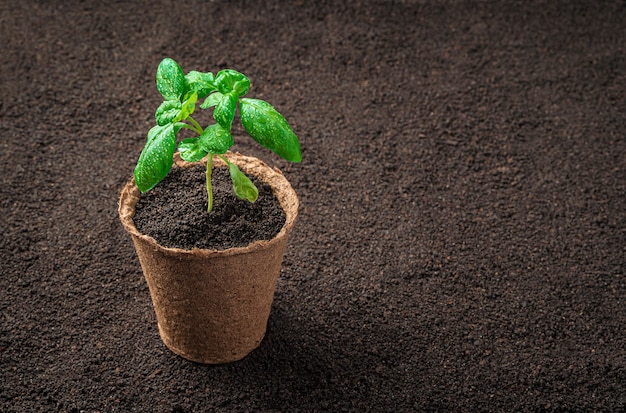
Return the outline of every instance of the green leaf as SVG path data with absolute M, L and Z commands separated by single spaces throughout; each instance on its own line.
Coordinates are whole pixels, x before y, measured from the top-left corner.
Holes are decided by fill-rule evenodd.
M 177 62 L 170 58 L 164 58 L 157 68 L 156 79 L 157 88 L 165 100 L 172 100 L 179 99 L 185 93 L 185 77 L 182 69 Z
M 176 146 L 176 133 L 179 128 L 172 124 L 161 126 L 155 126 L 149 131 L 147 142 L 140 156 L 134 172 L 135 182 L 141 192 L 147 192 L 160 182 L 169 172 L 173 163 L 173 156 Z
M 181 105 L 181 110 L 178 117 L 174 121 L 179 121 L 187 119 L 194 111 L 197 100 L 197 92 L 192 92 Z
M 196 162 L 200 160 L 205 157 L 207 153 L 200 145 L 200 139 L 197 137 L 182 140 L 178 146 L 178 150 L 182 159 L 188 162 Z
M 235 143 L 229 131 L 218 124 L 214 124 L 207 127 L 199 138 L 200 147 L 205 151 L 212 154 L 223 154 Z
M 216 92 L 211 93 L 200 106 L 203 109 L 207 109 L 211 107 L 216 106 L 220 101 L 224 95 L 218 91 L 214 91 Z
M 198 99 L 201 99 L 209 95 L 213 91 L 217 90 L 215 83 L 214 75 L 210 72 L 206 73 L 203 73 L 195 71 L 191 71 L 185 76 L 186 90 L 193 91 L 197 93 Z
M 283 158 L 291 162 L 300 162 L 302 158 L 298 139 L 285 119 L 275 108 L 263 100 L 244 98 L 240 100 L 240 112 L 242 124 L 249 135 L 262 146 L 271 150 Z
M 215 82 L 218 89 L 222 94 L 233 93 L 238 97 L 244 95 L 250 90 L 250 80 L 243 74 L 231 69 L 226 69 L 219 72 L 215 78 Z
M 230 130 L 235 114 L 237 102 L 237 96 L 233 93 L 229 93 L 223 95 L 216 107 L 213 113 L 213 116 L 217 123 L 226 129 Z
M 255 202 L 258 197 L 258 189 L 246 175 L 241 172 L 237 166 L 233 163 L 228 162 L 228 164 L 234 191 L 235 195 L 240 199 L 247 200 L 251 202 Z
M 247 77 L 240 73 L 237 74 L 242 76 L 233 83 L 232 89 L 233 93 L 234 93 L 239 97 L 243 96 L 247 94 L 250 88 L 250 81 Z
M 157 125 L 162 126 L 166 125 L 173 122 L 180 115 L 182 108 L 182 103 L 177 99 L 175 100 L 168 100 L 163 102 L 156 110 L 155 115 Z

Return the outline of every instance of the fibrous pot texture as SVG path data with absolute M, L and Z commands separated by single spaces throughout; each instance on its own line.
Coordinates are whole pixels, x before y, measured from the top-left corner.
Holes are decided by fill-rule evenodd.
M 140 193 L 132 179 L 123 187 L 119 207 L 119 213 L 122 224 L 133 240 L 152 299 L 162 340 L 175 353 L 187 359 L 202 363 L 218 364 L 239 360 L 259 346 L 265 334 L 276 284 L 289 234 L 295 222 L 298 209 L 298 198 L 290 184 L 279 170 L 271 168 L 258 159 L 229 152 L 226 157 L 245 173 L 256 177 L 270 185 L 286 215 L 285 224 L 274 239 L 256 241 L 245 247 L 231 248 L 226 250 L 184 249 L 163 247 L 153 238 L 139 232 L 133 222 L 133 218 Z M 175 166 L 184 168 L 192 165 L 177 158 Z M 221 160 L 216 159 L 214 167 L 226 167 Z

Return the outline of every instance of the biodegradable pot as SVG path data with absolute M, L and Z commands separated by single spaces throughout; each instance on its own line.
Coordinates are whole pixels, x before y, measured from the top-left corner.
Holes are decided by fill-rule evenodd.
M 162 340 L 173 352 L 189 360 L 210 364 L 226 363 L 241 359 L 258 347 L 264 337 L 283 256 L 289 234 L 295 222 L 298 209 L 298 198 L 290 184 L 278 169 L 272 169 L 260 160 L 235 153 L 229 153 L 225 156 L 245 173 L 256 177 L 270 185 L 286 215 L 286 222 L 278 234 L 270 241 L 256 241 L 245 247 L 222 250 L 195 249 L 191 250 L 163 247 L 153 238 L 138 232 L 133 220 L 140 193 L 132 178 L 122 190 L 119 207 L 119 216 L 126 231 L 131 235 L 152 299 Z M 174 167 L 185 167 L 192 165 L 177 158 Z M 222 160 L 215 158 L 214 167 L 226 167 Z

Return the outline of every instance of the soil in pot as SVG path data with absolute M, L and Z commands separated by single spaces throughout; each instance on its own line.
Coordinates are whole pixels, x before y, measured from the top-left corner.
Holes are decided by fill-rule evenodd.
M 139 231 L 154 238 L 162 246 L 191 250 L 192 248 L 223 250 L 234 247 L 244 247 L 257 240 L 269 240 L 278 234 L 285 222 L 285 214 L 270 187 L 253 176 L 249 176 L 259 190 L 259 198 L 253 203 L 238 199 L 233 192 L 230 176 L 227 168 L 214 168 L 212 172 L 212 180 L 214 199 L 214 205 L 212 213 L 207 213 L 207 196 L 205 182 L 205 168 L 199 164 L 186 168 L 173 168 L 166 178 L 150 191 L 141 195 L 136 207 L 134 222 Z

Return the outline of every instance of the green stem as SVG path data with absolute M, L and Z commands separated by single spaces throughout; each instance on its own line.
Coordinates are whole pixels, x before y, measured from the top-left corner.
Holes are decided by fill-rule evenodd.
M 207 209 L 207 213 L 211 213 L 213 206 L 213 197 L 211 181 L 211 176 L 213 159 L 213 155 L 209 153 L 207 158 L 206 173 L 206 178 L 207 200 L 208 205 Z
M 203 129 L 198 122 L 194 120 L 190 115 L 187 119 L 192 123 L 194 127 L 192 128 L 191 129 L 195 131 L 201 136 L 204 131 Z
M 191 125 L 184 123 L 181 122 L 181 127 L 189 129 L 201 135 L 202 131 L 200 131 L 195 127 L 192 125 Z
M 232 164 L 231 163 L 227 158 L 221 155 L 216 155 L 220 158 L 228 165 Z

